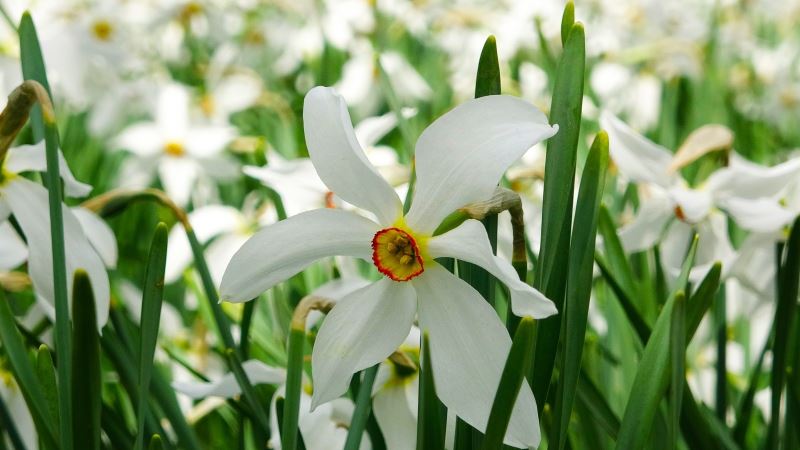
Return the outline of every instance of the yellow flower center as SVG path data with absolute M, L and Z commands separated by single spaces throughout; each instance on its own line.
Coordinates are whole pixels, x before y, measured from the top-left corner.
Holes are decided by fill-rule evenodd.
M 164 146 L 164 151 L 167 155 L 179 157 L 184 155 L 185 151 L 184 147 L 181 142 L 175 141 L 168 141 Z
M 201 98 L 200 103 L 200 108 L 207 117 L 211 117 L 214 113 L 215 109 L 215 103 L 213 97 L 207 94 Z
M 113 35 L 114 29 L 111 23 L 106 20 L 98 20 L 93 23 L 92 28 L 92 32 L 95 37 L 99 40 L 105 42 L 109 41 Z
M 409 230 L 403 229 L 402 225 L 379 230 L 372 239 L 373 257 L 373 262 L 380 272 L 395 281 L 407 281 L 419 275 L 424 271 L 425 258 L 425 240 L 414 236 Z

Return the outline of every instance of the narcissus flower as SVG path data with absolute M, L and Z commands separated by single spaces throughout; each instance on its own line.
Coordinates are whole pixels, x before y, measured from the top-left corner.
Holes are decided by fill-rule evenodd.
M 12 256 L 8 262 L 5 257 L 0 259 L 6 263 L 19 265 L 27 258 L 29 273 L 39 305 L 51 319 L 55 318 L 52 251 L 48 193 L 46 188 L 22 176 L 22 172 L 41 171 L 46 170 L 45 148 L 43 142 L 35 145 L 24 145 L 10 149 L 4 161 L 0 161 L 0 225 L 4 224 L 10 215 L 14 215 L 27 242 L 27 254 L 22 242 L 13 234 L 13 228 L 3 226 L 6 238 L 0 238 L 0 243 L 11 246 L 1 248 L 4 254 L 7 249 Z M 71 303 L 72 275 L 79 267 L 87 271 L 96 297 L 98 329 L 102 328 L 108 319 L 110 296 L 109 282 L 104 263 L 113 266 L 116 262 L 116 244 L 113 234 L 101 220 L 86 210 L 78 208 L 71 209 L 62 204 L 67 278 L 68 297 Z M 91 187 L 75 179 L 63 157 L 59 151 L 59 167 L 65 195 L 69 197 L 84 197 L 91 191 Z
M 339 254 L 371 261 L 384 277 L 340 300 L 323 321 L 313 349 L 312 362 L 314 387 L 312 408 L 345 394 L 352 374 L 383 361 L 404 341 L 417 315 L 421 329 L 429 332 L 433 367 L 439 398 L 456 414 L 477 429 L 485 429 L 490 409 L 511 343 L 509 335 L 493 309 L 474 288 L 436 263 L 436 258 L 454 258 L 481 266 L 508 287 L 514 314 L 543 318 L 557 313 L 554 303 L 518 278 L 510 263 L 493 255 L 486 231 L 479 221 L 469 220 L 445 234 L 434 236 L 434 232 L 445 217 L 465 205 L 490 198 L 505 170 L 532 146 L 558 131 L 539 110 L 527 102 L 508 96 L 490 96 L 468 101 L 442 116 L 423 132 L 416 145 L 416 186 L 412 206 L 405 217 L 399 196 L 368 161 L 355 136 L 345 101 L 330 88 L 316 87 L 305 96 L 304 125 L 309 154 L 322 181 L 343 200 L 373 214 L 375 220 L 338 209 L 311 210 L 262 229 L 237 252 L 225 272 L 220 288 L 223 301 L 240 302 L 247 301 L 300 271 L 318 259 Z M 540 438 L 534 397 L 526 382 L 522 384 L 505 441 L 517 447 L 537 446 Z

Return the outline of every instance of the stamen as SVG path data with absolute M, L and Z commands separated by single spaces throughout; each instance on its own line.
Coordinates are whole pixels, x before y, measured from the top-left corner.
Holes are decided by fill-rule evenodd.
M 398 228 L 387 228 L 376 233 L 372 243 L 374 263 L 381 273 L 396 281 L 407 281 L 420 274 L 424 270 L 422 257 L 416 240 L 407 232 Z

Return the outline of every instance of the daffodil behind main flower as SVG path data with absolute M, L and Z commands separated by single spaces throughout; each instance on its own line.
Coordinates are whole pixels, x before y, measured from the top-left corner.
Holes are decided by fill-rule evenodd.
M 314 388 L 312 408 L 345 394 L 352 374 L 383 361 L 404 341 L 415 319 L 429 334 L 437 394 L 449 409 L 478 430 L 484 430 L 512 339 L 494 311 L 475 289 L 436 263 L 435 258 L 449 257 L 480 265 L 508 287 L 514 314 L 542 318 L 557 313 L 554 303 L 518 278 L 510 263 L 493 255 L 486 231 L 479 222 L 471 219 L 445 234 L 433 236 L 434 231 L 446 216 L 465 205 L 489 198 L 506 169 L 535 144 L 555 134 L 557 127 L 549 125 L 545 116 L 531 104 L 510 96 L 490 96 L 468 101 L 439 118 L 422 133 L 416 145 L 416 187 L 410 211 L 403 217 L 401 200 L 366 157 L 356 137 L 344 100 L 332 88 L 316 87 L 305 96 L 303 119 L 309 155 L 322 181 L 341 199 L 374 215 L 374 220 L 348 211 L 329 209 L 310 210 L 262 229 L 242 246 L 226 269 L 220 288 L 223 301 L 246 302 L 321 258 L 338 255 L 371 260 L 385 277 L 342 298 L 323 321 L 313 349 L 312 362 Z M 504 442 L 517 447 L 537 446 L 540 439 L 535 399 L 527 383 L 523 383 Z

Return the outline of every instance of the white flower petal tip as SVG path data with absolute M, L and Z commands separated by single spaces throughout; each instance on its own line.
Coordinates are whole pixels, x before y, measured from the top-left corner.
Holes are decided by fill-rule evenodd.
M 478 220 L 467 220 L 458 227 L 442 235 L 432 238 L 428 244 L 428 250 L 434 258 L 443 257 L 451 257 L 481 266 L 493 275 L 508 287 L 511 294 L 512 308 L 513 313 L 518 316 L 528 316 L 538 319 L 545 318 L 558 313 L 557 309 L 554 303 L 540 292 L 521 280 L 509 262 L 493 254 L 484 226 Z
M 220 297 L 223 301 L 234 302 L 249 301 L 275 285 L 299 272 L 316 260 L 331 256 L 350 256 L 369 260 L 372 252 L 370 245 L 372 238 L 379 228 L 374 222 L 350 212 L 334 209 L 320 209 L 302 213 L 261 229 L 252 237 L 235 253 L 222 278 L 220 289 Z
M 310 90 L 305 97 L 303 113 L 304 131 L 309 155 L 321 180 L 342 199 L 349 203 L 374 213 L 382 224 L 387 225 L 393 223 L 402 212 L 402 203 L 392 187 L 383 178 L 367 158 L 357 139 L 344 99 L 332 88 L 319 86 Z
M 353 374 L 376 364 L 388 357 L 407 337 L 415 316 L 417 305 L 415 288 L 409 283 L 397 283 L 386 277 L 346 296 L 332 309 L 323 322 L 312 351 L 312 370 L 314 385 L 312 400 L 312 410 L 318 406 L 339 397 L 346 392 Z
M 432 233 L 445 217 L 457 209 L 474 202 L 485 200 L 493 193 L 504 172 L 529 149 L 539 142 L 554 135 L 559 128 L 549 124 L 546 116 L 532 104 L 516 97 L 501 95 L 494 95 L 471 100 L 460 105 L 443 115 L 422 133 L 416 144 L 416 157 L 417 182 L 411 208 L 406 218 L 409 226 L 420 233 Z
M 177 391 L 193 399 L 198 399 L 212 396 L 217 397 L 230 398 L 241 393 L 241 389 L 233 373 L 227 373 L 218 380 L 210 382 L 173 382 L 172 387 Z M 253 385 L 262 384 L 282 384 L 285 380 L 286 372 L 282 369 L 269 366 L 258 360 L 248 360 L 243 363 L 242 367 L 248 379 Z

